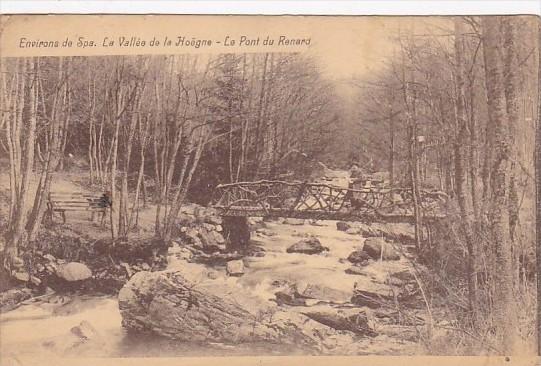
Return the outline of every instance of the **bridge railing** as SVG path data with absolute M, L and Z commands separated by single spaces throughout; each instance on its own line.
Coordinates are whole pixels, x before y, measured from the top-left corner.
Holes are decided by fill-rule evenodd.
M 272 180 L 262 180 L 260 181 L 223 184 L 216 187 L 213 206 L 225 210 L 241 212 L 257 212 L 264 214 L 282 213 L 285 217 L 288 213 L 301 212 L 311 212 L 330 215 L 339 213 L 361 215 L 378 215 L 413 216 L 413 196 L 410 188 L 384 187 L 346 188 L 320 183 L 291 182 Z M 443 215 L 447 197 L 443 192 L 422 190 L 419 204 L 424 216 L 439 216 Z

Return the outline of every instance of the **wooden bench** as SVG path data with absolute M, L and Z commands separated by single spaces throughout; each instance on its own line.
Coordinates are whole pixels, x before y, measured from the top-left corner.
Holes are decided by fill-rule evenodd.
M 90 220 L 94 220 L 94 213 L 102 213 L 101 222 L 103 225 L 108 207 L 104 202 L 102 194 L 90 194 L 78 192 L 50 192 L 47 205 L 49 218 L 52 222 L 54 212 L 59 212 L 65 224 L 66 222 L 66 211 L 81 211 L 90 212 L 91 216 Z

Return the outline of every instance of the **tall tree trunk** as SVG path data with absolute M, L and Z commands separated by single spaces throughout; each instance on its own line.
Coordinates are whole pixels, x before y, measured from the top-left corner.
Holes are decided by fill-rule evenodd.
M 492 16 L 482 17 L 483 48 L 485 63 L 485 73 L 489 119 L 489 128 L 493 129 L 494 135 L 494 161 L 492 167 L 492 199 L 490 221 L 495 249 L 497 268 L 493 271 L 497 282 L 495 298 L 495 319 L 501 332 L 500 335 L 506 338 L 503 342 L 503 348 L 507 354 L 515 354 L 519 341 L 517 312 L 514 300 L 514 278 L 512 254 L 512 242 L 510 232 L 510 226 L 508 203 L 511 172 L 511 151 L 509 147 L 512 140 L 507 120 L 503 63 L 501 46 L 500 18 Z
M 538 64 L 537 83 L 537 121 L 535 145 L 535 175 L 536 197 L 536 207 L 537 207 L 535 220 L 536 236 L 536 240 L 537 244 L 536 248 L 537 268 L 537 354 L 541 356 L 541 279 L 539 273 L 541 266 L 541 21 L 538 21 L 537 40 L 538 40 L 537 47 L 538 54 L 537 59 Z

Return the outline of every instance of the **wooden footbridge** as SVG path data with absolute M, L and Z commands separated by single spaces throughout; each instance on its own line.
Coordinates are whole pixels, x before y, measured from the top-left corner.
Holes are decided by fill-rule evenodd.
M 299 218 L 305 219 L 374 222 L 414 222 L 414 198 L 410 188 L 377 187 L 359 188 L 346 188 L 320 183 L 308 183 L 263 180 L 254 182 L 244 182 L 218 185 L 216 188 L 212 206 L 218 210 L 222 216 L 238 217 L 261 216 Z M 444 192 L 421 190 L 418 202 L 419 211 L 424 221 L 432 221 L 444 218 L 447 201 L 447 197 Z

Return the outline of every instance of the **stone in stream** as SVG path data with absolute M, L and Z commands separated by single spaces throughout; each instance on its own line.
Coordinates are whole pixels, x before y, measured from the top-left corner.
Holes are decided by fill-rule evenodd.
M 361 232 L 360 228 L 356 227 L 349 227 L 345 232 L 350 235 L 357 235 L 361 233 Z
M 69 333 L 49 338 L 43 341 L 42 345 L 61 356 L 73 356 L 78 355 L 86 350 L 91 350 L 100 349 L 105 346 L 105 342 L 101 336 L 89 322 L 84 319 L 81 323 L 71 328 Z
M 276 234 L 275 232 L 266 228 L 260 228 L 256 230 L 256 233 L 259 234 L 266 236 L 275 236 Z
M 286 218 L 283 222 L 283 224 L 291 225 L 295 225 L 297 226 L 306 224 L 304 219 L 292 218 Z
M 242 276 L 244 273 L 244 264 L 242 260 L 235 260 L 227 262 L 226 267 L 226 271 L 229 276 L 237 276 L 235 277 Z
M 97 332 L 93 326 L 88 322 L 84 320 L 80 323 L 80 324 L 72 328 L 71 328 L 70 332 L 82 339 L 92 339 L 96 337 L 97 336 Z
M 362 251 L 366 252 L 372 259 L 379 260 L 379 259 L 386 260 L 399 260 L 400 256 L 394 248 L 382 238 L 367 238 L 364 243 Z
M 367 265 L 369 259 L 370 261 L 371 257 L 366 251 L 362 250 L 356 250 L 350 254 L 347 258 L 349 262 L 356 264 Z
M 338 232 L 339 231 L 346 231 L 351 228 L 352 228 L 352 225 L 350 223 L 341 221 L 338 221 L 336 224 Z
M 222 236 L 227 239 L 227 251 L 241 250 L 245 249 L 248 245 L 250 240 L 250 230 L 249 221 L 247 217 L 227 216 L 223 218 L 223 223 L 221 224 L 223 228 Z
M 351 296 L 351 292 L 342 290 L 338 288 L 330 287 L 330 286 L 317 283 L 311 283 L 301 282 L 296 284 L 296 290 L 300 296 L 307 298 L 330 302 L 338 302 L 343 303 L 348 302 Z
M 84 264 L 77 262 L 71 262 L 66 264 L 58 266 L 56 273 L 58 277 L 59 277 L 69 282 L 79 281 L 87 279 L 91 277 L 92 273 L 90 269 Z
M 328 251 L 328 248 L 321 245 L 320 240 L 315 237 L 311 237 L 309 238 L 303 239 L 286 249 L 287 253 L 295 253 L 310 254 L 308 255 L 314 254 L 318 254 L 324 251 Z
M 345 272 L 346 274 L 357 275 L 366 275 L 366 274 L 360 266 L 356 265 L 355 265 L 346 269 Z

